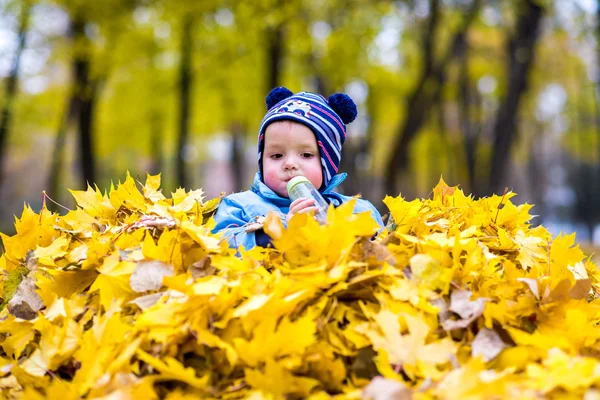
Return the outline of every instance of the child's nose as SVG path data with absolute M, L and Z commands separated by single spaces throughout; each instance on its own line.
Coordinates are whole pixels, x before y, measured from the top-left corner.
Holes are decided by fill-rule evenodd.
M 289 169 L 296 169 L 298 168 L 298 164 L 295 158 L 293 157 L 288 157 L 285 162 L 284 165 L 284 169 L 288 170 Z

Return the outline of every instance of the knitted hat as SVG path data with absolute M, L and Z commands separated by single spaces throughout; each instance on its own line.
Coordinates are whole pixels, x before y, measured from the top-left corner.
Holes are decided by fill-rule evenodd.
M 348 95 L 340 93 L 333 94 L 327 99 L 320 95 L 308 92 L 302 92 L 295 94 L 285 87 L 273 88 L 266 99 L 267 112 L 261 123 L 258 141 L 258 157 L 259 169 L 262 174 L 262 154 L 264 147 L 264 136 L 268 125 L 276 121 L 285 120 L 293 121 L 302 124 L 311 129 L 315 135 L 319 149 L 323 174 L 323 187 L 327 186 L 333 176 L 337 175 L 341 157 L 341 151 L 346 138 L 346 125 L 353 121 L 357 115 L 356 105 Z

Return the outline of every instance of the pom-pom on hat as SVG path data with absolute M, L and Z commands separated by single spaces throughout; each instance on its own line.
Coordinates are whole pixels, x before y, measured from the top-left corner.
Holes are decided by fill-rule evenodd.
M 346 139 L 346 125 L 352 122 L 357 117 L 357 109 L 355 103 L 348 95 L 341 93 L 333 94 L 327 99 L 320 95 L 308 92 L 302 92 L 295 94 L 285 87 L 278 87 L 271 90 L 266 99 L 266 104 L 268 110 L 261 123 L 258 141 L 258 157 L 259 169 L 262 174 L 262 154 L 264 147 L 264 136 L 268 125 L 276 121 L 287 120 L 297 122 L 310 128 L 315 135 L 319 149 L 323 174 L 323 187 L 327 186 L 330 181 L 338 172 L 341 156 L 342 147 Z

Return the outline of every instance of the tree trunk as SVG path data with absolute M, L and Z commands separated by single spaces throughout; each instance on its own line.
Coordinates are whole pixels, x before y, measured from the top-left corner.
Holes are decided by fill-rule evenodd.
M 525 0 L 520 3 L 523 7 L 523 11 L 518 18 L 514 37 L 510 38 L 508 44 L 509 68 L 508 81 L 508 89 L 498 111 L 494 128 L 494 152 L 492 156 L 491 169 L 488 185 L 488 194 L 502 189 L 505 185 L 505 173 L 510 154 L 510 148 L 517 135 L 516 119 L 522 94 L 526 91 L 528 82 L 528 74 L 534 58 L 535 46 L 539 36 L 539 28 L 544 10 L 538 1 L 532 0 Z
M 78 68 L 80 73 L 78 85 L 84 91 L 79 93 L 78 97 L 79 105 L 79 113 L 77 122 L 79 135 L 79 143 L 82 171 L 83 183 L 91 185 L 96 182 L 95 159 L 93 144 L 93 120 L 97 95 L 97 83 L 89 81 L 89 70 L 90 64 L 88 59 L 85 60 L 78 60 Z
M 77 132 L 79 158 L 82 174 L 82 181 L 84 189 L 88 184 L 94 184 L 97 178 L 96 171 L 95 155 L 93 143 L 93 133 L 95 106 L 102 84 L 106 79 L 107 71 L 104 71 L 104 76 L 96 79 L 90 79 L 90 55 L 88 51 L 90 44 L 85 32 L 86 21 L 79 14 L 70 21 L 69 33 L 74 51 L 72 66 L 72 81 L 68 99 L 56 135 L 51 162 L 47 188 L 49 193 L 58 199 L 58 190 L 62 169 L 64 149 L 67 134 L 73 122 Z
M 187 187 L 188 184 L 185 159 L 189 137 L 190 113 L 191 102 L 190 95 L 190 91 L 192 83 L 192 68 L 191 63 L 192 41 L 192 33 L 193 19 L 188 15 L 183 17 L 181 46 L 180 50 L 179 87 L 180 113 L 179 124 L 179 137 L 177 163 L 177 182 L 180 187 Z
M 271 28 L 268 28 L 266 32 L 267 54 L 267 93 L 272 89 L 280 85 L 281 75 L 281 68 L 283 53 L 284 31 L 283 25 L 281 24 Z
M 68 99 L 59 125 L 54 144 L 54 151 L 52 152 L 50 170 L 48 177 L 47 191 L 49 195 L 55 199 L 60 201 L 59 192 L 60 179 L 62 168 L 62 164 L 67 131 L 68 131 L 70 122 L 71 122 L 77 112 L 76 109 L 76 103 L 74 94 L 74 89 L 72 89 Z M 49 205 L 50 209 L 54 206 Z
M 598 150 L 598 160 L 600 160 L 600 100 L 599 102 L 600 94 L 600 46 L 597 46 L 597 74 L 598 72 L 595 96 L 596 120 L 596 127 Z M 597 8 L 596 21 L 596 38 L 597 42 L 600 42 L 600 4 Z
M 596 130 L 595 128 L 597 143 L 597 163 L 600 163 L 600 46 L 597 45 L 597 74 L 598 72 L 594 94 L 594 107 Z M 596 174 L 593 178 L 593 189 L 595 193 L 600 192 L 600 167 L 595 169 Z M 598 44 L 600 41 L 600 4 L 597 8 L 596 19 L 596 40 Z M 600 223 L 600 217 L 595 220 L 595 223 Z M 593 240 L 592 236 L 589 240 Z
M 479 10 L 481 4 L 480 0 L 475 0 L 463 21 L 461 28 L 455 34 L 446 55 L 440 61 L 435 63 L 432 44 L 435 40 L 439 10 L 437 0 L 431 0 L 431 15 L 425 36 L 423 48 L 425 63 L 422 74 L 414 91 L 409 97 L 407 103 L 407 116 L 396 137 L 385 173 L 385 183 L 386 193 L 390 194 L 399 192 L 398 179 L 408 166 L 408 152 L 409 146 L 423 124 L 435 97 L 441 89 L 441 84 L 445 76 L 445 71 L 462 46 L 469 28 Z
M 0 188 L 3 182 L 4 172 L 5 157 L 10 125 L 12 121 L 14 103 L 17 92 L 17 84 L 19 76 L 19 72 L 21 56 L 26 46 L 26 35 L 28 26 L 30 7 L 28 2 L 22 2 L 22 6 L 18 31 L 18 45 L 10 71 L 6 81 L 6 91 L 4 97 L 4 103 L 2 111 L 2 118 L 0 122 Z
M 310 66 L 314 75 L 313 79 L 316 92 L 322 95 L 327 98 L 331 94 L 329 88 L 329 84 L 327 79 L 320 71 L 319 64 L 315 55 L 312 51 L 308 57 L 307 62 Z
M 164 119 L 162 107 L 160 103 L 153 102 L 149 106 L 148 112 L 150 124 L 149 132 L 150 142 L 150 150 L 151 160 L 149 168 L 149 172 L 153 175 L 155 175 L 162 172 L 164 163 L 163 156 L 163 141 Z M 152 74 L 158 76 L 160 72 L 155 61 L 159 52 L 158 46 L 153 41 L 150 47 L 149 47 L 147 55 L 151 68 Z M 154 81 L 152 88 L 154 93 L 162 93 L 162 86 Z M 163 178 L 163 187 L 164 185 L 164 175 Z
M 81 45 L 82 41 L 88 40 L 85 36 L 85 28 L 86 22 L 80 17 L 75 17 L 71 22 L 69 33 L 73 41 L 74 53 L 72 68 L 73 80 L 72 87 L 57 133 L 51 163 L 48 184 L 48 192 L 53 196 L 57 197 L 58 188 L 60 180 L 66 135 L 72 121 L 76 121 L 79 155 L 82 171 L 82 182 L 84 189 L 88 184 L 92 184 L 96 181 L 95 170 L 95 159 L 93 149 L 92 133 L 94 105 L 97 92 L 97 83 L 91 81 L 89 75 L 90 62 L 88 54 L 84 53 L 88 45 Z
M 372 202 L 382 213 L 387 212 L 382 209 L 383 190 L 381 180 L 373 175 L 374 153 L 374 132 L 377 122 L 375 118 L 376 114 L 376 94 L 373 86 L 369 84 L 368 91 L 368 96 L 366 104 L 367 114 L 367 123 L 365 127 L 365 139 L 363 144 L 362 155 L 363 159 L 367 166 L 365 179 L 361 182 L 360 187 L 363 194 L 364 198 Z
M 151 158 L 150 173 L 154 175 L 162 172 L 163 161 L 162 154 L 162 147 L 163 137 L 162 139 L 163 121 L 160 111 L 155 109 L 150 112 L 150 119 L 151 123 L 150 130 L 150 148 Z
M 244 155 L 245 141 L 244 128 L 239 122 L 235 121 L 231 124 L 232 146 L 232 158 L 231 162 L 232 166 L 233 188 L 235 192 L 242 190 L 245 185 L 244 178 L 245 178 L 244 173 L 246 165 Z
M 449 134 L 448 135 L 446 120 L 446 105 L 442 90 L 446 80 L 445 76 L 443 82 L 439 87 L 440 88 L 438 96 L 435 98 L 435 102 L 438 113 L 438 130 L 443 150 L 446 154 L 445 165 L 441 163 L 443 156 L 439 158 L 438 165 L 433 167 L 433 171 L 440 171 L 441 176 L 443 176 L 447 182 L 451 182 L 453 179 L 454 173 L 454 167 L 455 161 L 453 156 L 452 141 Z M 435 176 L 435 183 L 437 183 L 439 177 Z
M 471 108 L 472 103 L 471 96 L 471 86 L 469 78 L 468 58 L 468 45 L 466 42 L 461 54 L 461 65 L 459 75 L 459 112 L 460 124 L 464 139 L 464 144 L 469 190 L 472 193 L 476 192 L 475 185 L 476 187 L 475 178 L 476 152 L 478 136 L 474 126 Z
M 76 112 L 75 116 L 78 135 L 79 156 L 82 169 L 82 181 L 84 189 L 88 184 L 92 184 L 96 182 L 95 170 L 95 164 L 92 135 L 93 117 L 96 94 L 97 84 L 90 79 L 90 59 L 88 51 L 89 41 L 85 33 L 86 21 L 80 16 L 76 16 L 72 22 L 72 32 L 74 40 L 74 52 L 73 67 L 75 91 L 74 92 L 74 108 Z

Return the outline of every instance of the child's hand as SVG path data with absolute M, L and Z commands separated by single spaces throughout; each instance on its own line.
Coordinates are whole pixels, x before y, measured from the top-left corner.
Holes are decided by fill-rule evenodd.
M 288 214 L 286 216 L 286 221 L 289 225 L 290 220 L 295 214 L 299 214 L 311 212 L 316 212 L 318 208 L 313 206 L 315 203 L 315 199 L 311 198 L 298 198 L 291 203 Z

